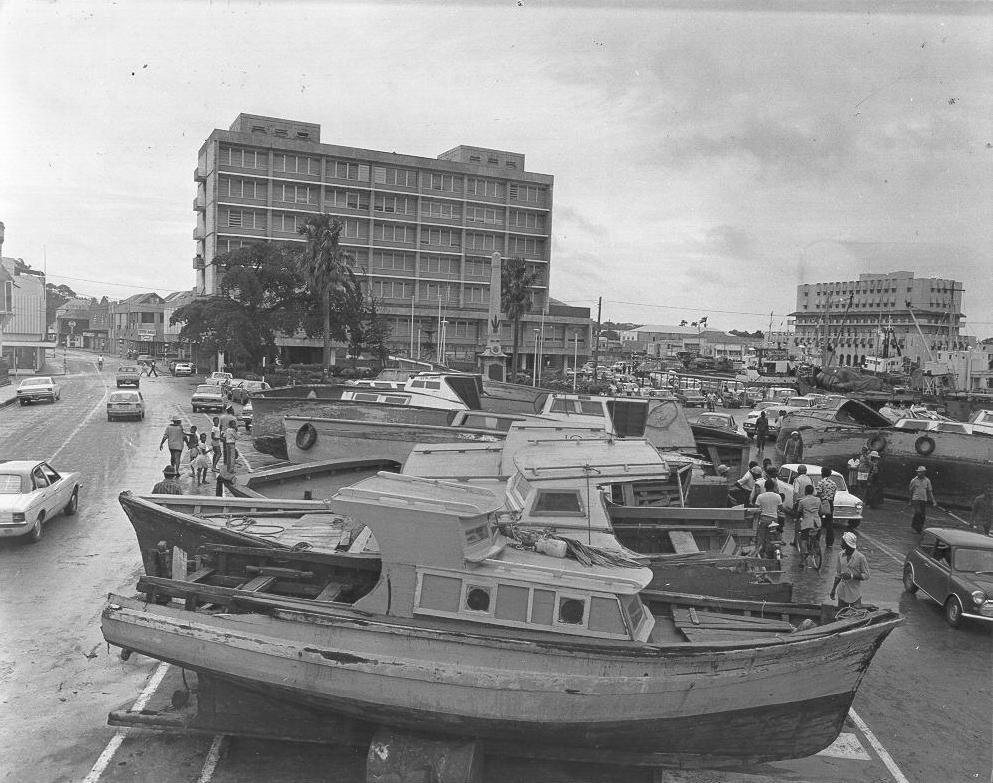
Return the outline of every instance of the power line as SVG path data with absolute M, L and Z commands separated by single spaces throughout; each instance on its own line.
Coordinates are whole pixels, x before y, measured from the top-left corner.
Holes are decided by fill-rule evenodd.
M 123 287 L 146 291 L 154 289 L 165 290 L 178 290 L 173 287 L 165 285 L 136 285 L 109 281 L 75 277 L 71 276 L 52 273 L 47 275 L 46 278 L 53 278 L 78 282 L 84 282 L 119 287 Z M 186 289 L 177 289 L 181 291 Z

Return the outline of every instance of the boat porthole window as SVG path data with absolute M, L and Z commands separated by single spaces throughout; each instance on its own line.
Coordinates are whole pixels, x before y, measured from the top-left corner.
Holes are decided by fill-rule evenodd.
M 560 623 L 569 624 L 582 624 L 583 620 L 585 604 L 583 600 L 572 598 L 560 598 L 559 603 L 558 619 Z
M 473 586 L 469 586 L 466 592 L 466 608 L 475 611 L 488 612 L 490 608 L 490 591 L 487 587 Z

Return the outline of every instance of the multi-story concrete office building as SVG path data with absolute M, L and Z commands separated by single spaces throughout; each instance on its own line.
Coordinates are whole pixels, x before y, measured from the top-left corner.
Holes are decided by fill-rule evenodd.
M 342 240 L 391 325 L 391 345 L 397 353 L 435 356 L 441 320 L 448 361 L 471 361 L 486 341 L 492 255 L 522 256 L 537 275 L 533 311 L 522 326 L 523 351 L 531 356 L 535 330 L 544 324 L 542 353 L 553 367 L 571 363 L 574 352 L 588 358 L 591 329 L 588 309 L 563 306 L 549 299 L 553 176 L 527 171 L 523 154 L 460 145 L 433 158 L 324 144 L 320 140 L 320 125 L 241 113 L 228 130 L 214 130 L 200 149 L 194 176 L 196 183 L 196 292 L 214 294 L 222 274 L 214 259 L 232 249 L 258 241 L 303 242 L 297 230 L 308 215 L 325 212 L 337 216 L 344 225 Z M 278 339 L 291 358 L 302 358 L 320 343 L 297 334 Z M 510 326 L 504 323 L 500 342 L 509 353 Z
M 802 284 L 797 287 L 796 311 L 790 315 L 795 320 L 796 343 L 817 357 L 825 338 L 835 345 L 836 362 L 844 366 L 859 366 L 864 357 L 881 356 L 884 336 L 890 335 L 900 347 L 900 352 L 912 362 L 922 365 L 940 350 L 952 350 L 965 347 L 966 339 L 959 334 L 965 317 L 961 311 L 962 283 L 950 279 L 915 277 L 913 272 L 896 271 L 885 273 L 860 274 L 857 280 Z M 915 317 L 920 330 L 914 324 Z

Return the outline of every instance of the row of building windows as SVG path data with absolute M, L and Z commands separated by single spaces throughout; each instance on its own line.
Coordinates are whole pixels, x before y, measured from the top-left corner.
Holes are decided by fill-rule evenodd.
M 508 197 L 513 200 L 537 204 L 543 203 L 547 197 L 547 187 L 538 185 L 503 181 L 438 172 L 418 171 L 409 169 L 373 166 L 356 162 L 328 159 L 326 163 L 328 178 L 366 182 L 391 186 L 428 189 L 448 193 L 462 193 L 464 188 L 466 194 L 497 199 Z M 266 151 L 220 145 L 219 160 L 221 165 L 250 169 L 268 169 L 269 157 Z M 321 159 L 310 156 L 281 153 L 272 153 L 273 172 L 314 176 L 321 176 Z

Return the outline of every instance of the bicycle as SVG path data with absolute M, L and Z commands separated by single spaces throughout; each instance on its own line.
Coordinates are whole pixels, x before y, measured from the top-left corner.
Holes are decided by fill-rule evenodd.
M 802 531 L 801 538 L 801 552 L 800 569 L 805 568 L 808 558 L 815 570 L 819 572 L 823 563 L 823 553 L 820 544 L 821 528 L 818 527 Z

